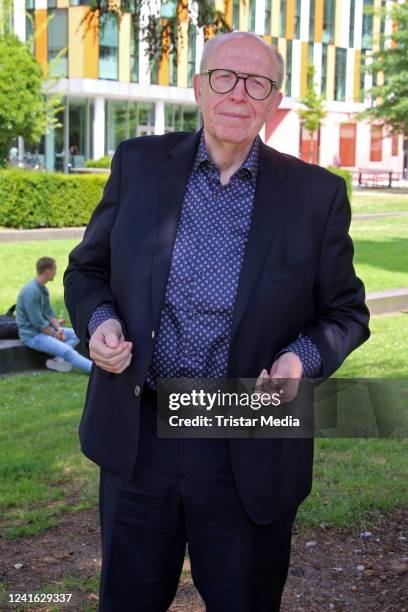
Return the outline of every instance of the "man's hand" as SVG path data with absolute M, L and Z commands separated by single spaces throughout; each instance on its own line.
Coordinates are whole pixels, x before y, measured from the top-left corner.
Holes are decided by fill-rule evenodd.
M 119 374 L 123 372 L 130 364 L 132 357 L 131 348 L 132 350 L 132 342 L 125 341 L 121 324 L 116 319 L 108 319 L 97 327 L 90 339 L 89 346 L 90 356 L 97 366 L 107 371 Z
M 266 392 L 271 394 L 275 393 L 279 393 L 281 400 L 281 404 L 289 402 L 295 398 L 297 394 L 300 381 L 302 376 L 303 368 L 300 358 L 294 352 L 287 352 L 280 356 L 273 364 L 269 373 L 264 369 L 260 374 L 256 383 L 256 390 L 260 392 Z
M 64 333 L 62 329 L 60 328 L 56 330 L 55 335 L 56 338 L 61 341 L 64 341 Z

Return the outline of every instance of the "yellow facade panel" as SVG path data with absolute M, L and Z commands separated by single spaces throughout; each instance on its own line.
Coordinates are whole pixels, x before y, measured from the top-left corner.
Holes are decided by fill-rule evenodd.
M 69 0 L 57 0 L 57 4 L 56 2 L 57 8 L 69 8 L 70 4 L 69 5 Z
M 178 86 L 183 87 L 187 87 L 188 81 L 188 21 L 185 20 L 180 23 L 179 27 L 178 38 L 178 54 L 177 77 L 177 82 Z
M 98 79 L 99 75 L 99 34 L 95 24 L 90 28 L 85 27 L 84 30 L 83 46 L 84 60 L 84 78 Z M 83 9 L 85 14 L 87 7 L 77 7 Z
M 354 102 L 359 102 L 360 98 L 360 83 L 361 61 L 361 50 L 355 50 L 354 67 L 354 76 L 353 99 Z
M 382 4 L 381 0 L 374 0 L 374 4 L 373 27 L 373 51 L 375 52 L 379 50 L 379 41 L 381 25 L 381 16 L 380 12 Z
M 279 37 L 280 33 L 280 12 L 281 8 L 280 4 L 280 0 L 272 0 L 272 5 L 271 28 L 271 32 L 273 37 Z
M 314 42 L 322 42 L 323 26 L 323 18 L 324 4 L 324 0 L 315 0 L 315 19 L 314 38 Z
M 161 85 L 168 86 L 169 84 L 170 73 L 169 56 L 169 51 L 168 51 L 162 55 L 159 61 L 158 72 L 158 84 Z M 163 35 L 163 46 L 168 48 L 169 44 L 168 35 Z M 165 25 L 167 20 L 161 20 L 161 25 Z
M 307 86 L 307 75 L 308 53 L 308 42 L 301 42 L 301 73 L 300 78 L 301 76 L 300 90 L 301 98 L 306 94 Z
M 122 82 L 130 82 L 130 52 L 131 30 L 131 17 L 130 13 L 125 13 L 119 23 L 119 80 Z
M 68 12 L 68 64 L 69 70 L 68 74 L 69 78 L 83 78 L 84 74 L 84 61 L 83 26 L 81 22 L 84 16 L 84 7 L 79 6 L 77 7 L 72 7 Z
M 335 72 L 335 45 L 327 45 L 327 81 L 326 100 L 330 101 L 334 100 L 334 94 Z
M 223 10 L 224 12 L 225 18 L 227 22 L 231 29 L 232 29 L 233 23 L 233 0 L 225 0 L 225 5 Z
M 249 19 L 249 0 L 240 0 L 239 9 L 239 18 L 240 30 L 243 31 L 248 31 Z
M 294 29 L 295 7 L 295 0 L 287 0 L 286 21 L 286 36 L 289 40 L 294 38 Z

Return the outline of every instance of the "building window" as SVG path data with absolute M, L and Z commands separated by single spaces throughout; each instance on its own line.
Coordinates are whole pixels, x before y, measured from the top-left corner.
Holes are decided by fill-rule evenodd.
M 335 11 L 335 0 L 324 0 L 323 26 L 323 42 L 329 44 L 334 43 Z
M 391 138 L 392 138 L 392 156 L 398 156 L 399 152 L 399 135 L 397 134 L 393 134 Z
M 286 67 L 285 90 L 285 96 L 291 96 L 291 91 L 292 69 L 292 49 L 293 41 L 288 39 L 287 41 L 286 60 Z
M 373 19 L 373 15 L 372 11 L 373 7 L 373 0 L 364 0 L 363 5 L 362 33 L 362 40 L 361 45 L 363 50 L 372 49 L 372 41 Z
M 33 55 L 35 51 L 34 39 L 35 29 L 34 25 L 35 23 L 35 0 L 26 0 L 25 22 L 26 30 L 26 40 L 29 45 L 30 50 Z
M 193 76 L 196 71 L 196 44 L 197 32 L 196 27 L 190 20 L 189 31 L 189 36 L 188 59 L 188 86 L 192 87 L 193 81 Z
M 294 26 L 295 38 L 300 39 L 300 35 L 301 15 L 301 0 L 296 0 L 295 9 L 295 22 Z
M 118 62 L 119 40 L 118 22 L 117 17 L 115 14 L 110 13 L 102 15 L 100 20 L 99 43 L 99 78 L 101 79 L 118 80 Z
M 370 153 L 370 161 L 382 161 L 382 125 L 371 125 Z
M 309 39 L 310 41 L 314 41 L 315 20 L 315 0 L 310 0 L 309 25 Z
M 131 35 L 130 44 L 130 78 L 131 82 L 139 82 L 139 28 L 137 23 L 132 19 L 130 37 Z
M 264 33 L 268 35 L 270 34 L 271 30 L 271 0 L 266 0 L 265 6 L 264 21 Z
M 342 48 L 336 48 L 335 63 L 335 100 L 341 101 L 345 101 L 346 75 L 347 50 Z
M 70 5 L 73 6 L 85 6 L 90 4 L 90 0 L 70 0 Z
M 153 84 L 158 84 L 159 76 L 159 59 L 156 55 L 150 62 L 150 83 Z
M 256 16 L 256 0 L 249 0 L 249 31 L 251 32 L 255 32 Z
M 47 30 L 48 42 L 48 57 L 49 69 L 51 76 L 60 77 L 66 77 L 68 74 L 68 59 L 66 54 L 62 50 L 66 50 L 68 42 L 68 32 L 67 9 L 55 9 L 48 12 L 50 17 Z
M 286 34 L 286 21 L 287 1 L 285 0 L 281 0 L 280 7 L 280 36 L 285 38 Z
M 323 43 L 322 46 L 322 59 L 321 80 L 321 93 L 325 98 L 326 96 L 327 78 L 327 44 Z
M 354 28 L 356 12 L 356 0 L 350 0 L 350 11 L 349 32 L 349 47 L 354 47 Z
M 162 0 L 161 2 L 160 15 L 161 18 L 174 18 L 177 13 L 177 0 Z
M 239 0 L 233 0 L 233 11 L 232 20 L 233 30 L 239 30 L 239 7 L 240 3 Z
M 138 136 L 148 135 L 154 133 L 155 112 L 154 103 L 136 103 L 132 101 L 106 100 L 105 105 L 105 150 L 108 155 L 113 154 L 117 146 L 121 140 Z
M 341 166 L 350 167 L 355 167 L 356 135 L 356 123 L 344 123 L 340 125 L 340 137 L 339 150 L 340 162 Z
M 47 8 L 49 9 L 53 8 L 57 8 L 57 4 L 56 0 L 47 0 Z
M 172 104 L 165 104 L 165 132 L 184 131 L 196 131 L 199 124 L 199 113 L 196 106 L 192 106 Z

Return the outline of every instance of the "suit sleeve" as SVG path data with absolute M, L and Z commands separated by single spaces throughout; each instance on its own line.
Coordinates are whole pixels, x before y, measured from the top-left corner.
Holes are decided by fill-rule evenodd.
M 354 248 L 349 232 L 351 217 L 351 208 L 348 200 L 345 181 L 341 179 L 336 190 L 327 220 L 319 256 L 318 269 L 315 288 L 317 307 L 317 317 L 303 331 L 314 343 L 318 349 L 322 360 L 321 377 L 326 378 L 339 368 L 346 357 L 369 337 L 370 333 L 368 328 L 369 312 L 365 304 L 365 291 L 363 283 L 356 275 L 353 265 Z
M 64 274 L 64 298 L 71 319 L 72 325 L 77 335 L 86 346 L 88 345 L 88 324 L 92 314 L 100 303 L 106 302 L 114 305 L 115 299 L 110 288 L 110 232 L 115 220 L 120 198 L 121 164 L 122 143 L 118 147 L 112 160 L 111 173 L 105 186 L 102 198 L 93 213 L 84 235 L 82 242 L 70 253 L 68 266 Z

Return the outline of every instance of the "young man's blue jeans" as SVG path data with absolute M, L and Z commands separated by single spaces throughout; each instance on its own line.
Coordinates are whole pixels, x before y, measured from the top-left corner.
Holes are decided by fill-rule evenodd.
M 25 344 L 32 349 L 44 352 L 54 356 L 60 357 L 72 364 L 72 366 L 89 373 L 91 369 L 92 363 L 90 360 L 80 355 L 74 348 L 80 341 L 71 328 L 61 327 L 61 329 L 64 333 L 64 340 L 62 341 L 47 334 L 41 333 L 26 341 Z

